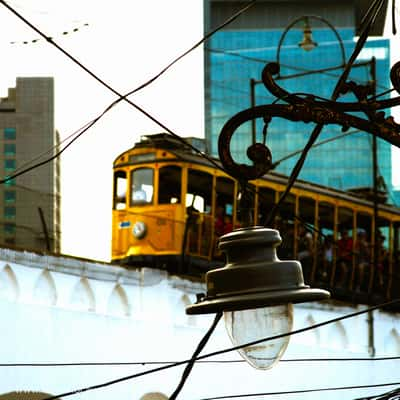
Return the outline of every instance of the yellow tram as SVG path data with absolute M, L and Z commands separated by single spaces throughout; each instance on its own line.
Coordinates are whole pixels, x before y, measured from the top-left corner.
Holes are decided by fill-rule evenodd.
M 117 157 L 114 164 L 112 239 L 112 261 L 125 266 L 140 267 L 145 266 L 165 269 L 174 273 L 201 275 L 209 269 L 221 266 L 223 261 L 216 246 L 219 236 L 241 226 L 240 212 L 237 199 L 240 188 L 237 182 L 208 160 L 192 151 L 169 134 L 156 134 L 142 137 L 140 142 Z M 359 192 L 341 191 L 297 180 L 280 210 L 273 227 L 280 231 L 283 241 L 277 252 L 281 259 L 300 259 L 303 253 L 301 236 L 306 232 L 310 245 L 308 257 L 302 261 L 306 283 L 317 283 L 330 289 L 335 297 L 354 298 L 355 294 L 365 297 L 369 303 L 374 296 L 391 299 L 400 287 L 400 279 L 398 258 L 400 245 L 400 209 L 381 202 L 374 219 L 374 204 Z M 249 183 L 251 215 L 255 225 L 262 225 L 272 207 L 286 187 L 288 177 L 272 172 Z M 339 253 L 341 236 L 345 230 L 351 238 L 349 253 L 344 263 L 343 258 Z M 368 241 L 368 260 L 361 271 L 360 244 L 366 237 Z M 378 240 L 384 251 L 384 259 L 378 249 Z M 326 247 L 329 239 L 331 247 L 330 254 Z M 372 232 L 379 232 L 377 239 Z

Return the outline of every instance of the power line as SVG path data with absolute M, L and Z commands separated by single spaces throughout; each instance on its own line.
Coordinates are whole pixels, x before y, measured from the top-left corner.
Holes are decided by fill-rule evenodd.
M 146 361 L 124 362 L 82 362 L 60 363 L 0 363 L 0 367 L 78 367 L 101 366 L 109 367 L 110 366 L 134 366 L 157 365 L 171 365 L 181 362 L 174 360 L 172 361 Z M 387 361 L 399 360 L 400 356 L 389 356 L 387 357 L 351 357 L 329 358 L 307 358 L 285 359 L 281 359 L 280 362 L 287 363 L 305 362 L 310 363 L 316 362 L 320 363 L 327 362 L 364 362 Z M 242 359 L 237 359 L 233 360 L 198 360 L 197 363 L 202 364 L 228 364 L 245 363 L 246 361 Z
M 325 75 L 333 78 L 337 78 L 341 75 L 332 73 L 329 71 L 334 71 L 339 69 L 343 69 L 343 65 L 314 70 L 310 70 L 306 68 L 292 65 L 289 65 L 281 63 L 280 65 L 284 67 L 298 72 L 298 74 L 293 74 L 286 76 L 281 76 L 277 79 L 282 80 L 287 80 L 293 78 L 307 76 L 305 75 L 320 74 Z M 264 64 L 272 62 L 275 62 L 275 60 L 271 61 L 271 60 L 237 54 L 227 50 L 208 48 L 205 50 L 212 53 L 219 53 L 232 56 L 251 61 Z M 385 86 L 377 83 L 377 86 L 386 91 L 384 93 L 379 95 L 380 96 L 389 93 L 395 89 L 389 89 Z M 354 64 L 355 67 L 366 66 L 368 62 L 362 61 Z M 356 77 L 352 77 L 352 80 L 359 82 L 365 82 L 361 79 Z M 222 64 L 226 66 L 226 61 Z
M 216 400 L 229 399 L 240 398 L 255 397 L 277 395 L 284 395 L 297 394 L 317 392 L 334 391 L 343 390 L 352 390 L 357 389 L 372 388 L 392 386 L 396 386 L 400 385 L 400 382 L 393 382 L 389 383 L 384 383 L 365 385 L 342 386 L 340 387 L 329 387 L 323 388 L 307 389 L 288 391 L 270 392 L 260 393 L 256 393 L 238 394 L 204 398 L 199 400 Z
M 157 79 L 181 59 L 203 43 L 216 32 L 229 24 L 254 5 L 257 0 L 253 0 L 224 22 L 206 35 L 199 41 L 181 55 L 175 59 L 156 75 L 140 86 L 124 95 L 121 94 L 109 85 L 81 63 L 74 57 L 60 46 L 55 43 L 53 39 L 47 36 L 3 0 L 0 0 L 0 2 L 15 15 L 47 41 L 54 46 L 66 56 L 101 84 L 118 96 L 118 99 L 105 109 L 101 115 L 89 123 L 84 130 L 59 152 L 53 156 L 26 169 L 3 180 L 0 180 L 0 184 L 5 182 L 18 176 L 24 174 L 53 160 L 57 157 L 78 138 L 92 126 L 107 112 L 118 103 L 123 100 L 127 102 L 154 122 L 194 151 L 206 158 L 220 169 L 222 168 L 196 148 L 171 130 L 166 126 L 146 111 L 128 99 L 129 96 L 144 88 Z
M 342 73 L 336 85 L 331 98 L 334 102 L 339 97 L 342 86 L 346 81 L 350 73 L 352 67 L 355 61 L 362 49 L 368 37 L 371 28 L 384 3 L 384 0 L 374 0 L 363 20 L 361 33 L 351 56 L 349 60 L 346 64 Z M 308 153 L 319 136 L 325 124 L 319 123 L 314 128 L 300 156 L 295 165 L 289 178 L 287 186 L 277 202 L 274 206 L 266 219 L 265 226 L 269 226 L 276 216 L 281 205 L 286 198 L 300 173 L 307 157 Z
M 189 362 L 186 366 L 182 375 L 180 382 L 175 390 L 169 398 L 169 400 L 175 400 L 181 391 L 196 361 L 197 357 L 203 349 L 214 331 L 218 323 L 221 318 L 223 313 L 221 311 L 216 314 L 214 320 L 209 329 L 199 343 L 194 352 Z
M 76 26 L 69 30 L 64 30 L 63 32 L 57 33 L 57 36 L 66 36 L 77 32 L 83 28 L 84 28 L 90 25 L 87 23 L 83 23 L 82 25 Z M 39 42 L 43 40 L 44 39 L 29 39 L 31 40 L 14 41 L 10 41 L 9 44 L 14 45 L 21 45 L 34 44 Z M 48 37 L 51 39 L 54 37 Z
M 378 309 L 386 307 L 400 302 L 400 298 L 389 302 L 384 303 L 359 311 L 319 323 L 290 332 L 285 333 L 283 334 L 261 339 L 241 345 L 217 351 L 200 356 L 195 359 L 195 362 L 219 355 L 238 350 L 245 347 L 255 345 L 260 343 L 294 335 L 346 319 L 352 318 L 369 312 Z M 176 363 L 162 366 L 126 376 L 98 384 L 71 391 L 44 399 L 42 400 L 54 400 L 58 398 L 68 397 L 76 394 L 98 389 L 109 386 L 146 375 L 155 373 L 164 370 L 186 364 L 193 360 L 185 360 Z

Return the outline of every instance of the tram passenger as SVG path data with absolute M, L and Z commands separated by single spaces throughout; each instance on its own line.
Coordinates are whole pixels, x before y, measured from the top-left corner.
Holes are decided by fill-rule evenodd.
M 186 208 L 186 215 L 187 217 L 185 230 L 187 231 L 187 240 L 189 244 L 189 248 L 190 252 L 197 252 L 198 243 L 199 237 L 198 227 L 199 217 L 199 212 L 192 204 Z
M 342 229 L 340 233 L 341 236 L 337 243 L 338 251 L 338 257 L 337 264 L 340 270 L 339 273 L 339 280 L 337 286 L 341 287 L 345 287 L 347 280 L 348 272 L 351 267 L 352 263 L 353 243 L 353 239 L 349 235 L 347 229 Z
M 385 237 L 382 233 L 379 233 L 377 240 L 377 244 L 376 248 L 377 254 L 377 263 L 376 268 L 378 281 L 379 289 L 383 289 L 384 285 L 384 275 L 385 269 L 388 259 L 388 252 L 386 248 L 384 247 Z
M 290 260 L 294 258 L 294 224 L 288 221 L 282 220 L 279 226 L 279 231 L 282 238 L 282 244 L 277 248 L 277 252 L 280 259 L 286 260 Z
M 357 264 L 358 276 L 358 281 L 356 287 L 356 291 L 363 290 L 365 284 L 364 279 L 365 273 L 368 268 L 370 264 L 371 258 L 371 251 L 370 244 L 367 240 L 366 232 L 364 230 L 360 230 L 358 233 L 356 245 Z
M 298 260 L 302 263 L 303 273 L 305 280 L 306 280 L 310 277 L 312 265 L 313 257 L 313 238 L 311 233 L 302 225 L 299 226 L 298 243 Z
M 323 241 L 321 253 L 322 257 L 322 267 L 321 276 L 323 280 L 327 279 L 332 267 L 333 257 L 333 236 L 330 234 L 325 236 Z
M 232 216 L 227 214 L 224 216 L 224 220 L 223 233 L 225 234 L 231 232 L 232 232 L 233 228 Z

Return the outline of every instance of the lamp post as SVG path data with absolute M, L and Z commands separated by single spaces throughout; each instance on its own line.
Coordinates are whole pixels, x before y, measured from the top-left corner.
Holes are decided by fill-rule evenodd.
M 303 23 L 303 38 L 298 44 L 299 47 L 305 51 L 311 51 L 318 46 L 318 43 L 313 41 L 312 34 L 312 27 L 310 23 L 312 20 L 320 22 L 327 26 L 332 31 L 336 38 L 340 48 L 341 58 L 341 63 L 340 67 L 344 67 L 346 63 L 344 44 L 338 32 L 332 24 L 327 20 L 322 17 L 314 15 L 305 15 L 297 18 L 292 21 L 285 29 L 280 38 L 277 49 L 276 61 L 280 65 L 280 58 L 281 48 L 285 38 L 288 32 L 295 26 L 300 23 Z
M 320 22 L 327 26 L 333 33 L 337 41 L 340 52 L 340 64 L 330 67 L 314 70 L 310 70 L 293 74 L 282 76 L 278 73 L 276 80 L 292 79 L 309 75 L 332 71 L 345 67 L 346 61 L 344 45 L 339 33 L 331 23 L 322 17 L 314 15 L 303 15 L 290 22 L 283 32 L 279 40 L 276 56 L 276 61 L 280 66 L 281 56 L 281 49 L 288 32 L 298 25 L 302 23 L 303 38 L 298 43 L 298 47 L 306 52 L 310 52 L 318 46 L 318 42 L 315 42 L 312 36 L 312 26 L 310 21 L 315 21 Z M 256 106 L 256 100 L 255 87 L 263 81 L 250 78 L 250 104 L 252 108 Z M 251 120 L 252 139 L 252 143 L 256 144 L 256 120 Z M 359 63 L 360 66 L 366 64 L 362 63 Z
M 293 308 L 292 304 L 325 299 L 329 297 L 329 292 L 319 289 L 313 289 L 304 284 L 301 265 L 298 261 L 278 260 L 276 253 L 276 248 L 281 242 L 281 238 L 277 230 L 261 227 L 251 227 L 236 230 L 221 237 L 219 241 L 218 247 L 226 256 L 226 265 L 222 268 L 209 271 L 206 275 L 207 294 L 198 296 L 198 301 L 186 308 L 186 314 L 199 314 L 223 312 L 227 331 L 234 345 L 239 346 L 266 337 L 270 337 L 290 332 L 293 324 Z M 281 358 L 289 342 L 289 336 L 240 348 L 239 353 L 249 364 L 258 369 L 268 369 L 274 366 Z

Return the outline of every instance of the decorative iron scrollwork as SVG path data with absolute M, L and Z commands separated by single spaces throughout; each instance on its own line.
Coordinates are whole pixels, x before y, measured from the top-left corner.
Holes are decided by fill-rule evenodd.
M 238 164 L 233 160 L 230 150 L 231 139 L 237 129 L 243 124 L 252 120 L 260 118 L 264 120 L 266 131 L 271 120 L 275 117 L 280 117 L 292 121 L 312 122 L 318 124 L 334 124 L 342 126 L 342 130 L 345 131 L 352 127 L 377 136 L 400 148 L 400 127 L 391 116 L 386 117 L 384 111 L 378 111 L 400 105 L 400 97 L 382 100 L 378 101 L 368 85 L 359 85 L 353 82 L 346 82 L 341 88 L 342 95 L 350 91 L 356 96 L 358 102 L 341 102 L 321 99 L 311 94 L 306 96 L 300 96 L 288 92 L 277 84 L 273 77 L 279 73 L 280 68 L 278 63 L 273 62 L 266 65 L 262 73 L 262 81 L 267 90 L 287 104 L 273 104 L 257 106 L 241 111 L 228 120 L 222 129 L 219 138 L 218 146 L 219 156 L 223 165 L 228 173 L 241 181 L 255 179 L 265 174 L 273 166 L 271 153 L 266 145 L 259 143 L 255 143 L 247 149 L 247 154 L 253 165 Z M 391 68 L 390 79 L 395 90 L 400 94 L 400 61 Z M 362 112 L 369 118 L 365 119 L 349 113 Z

